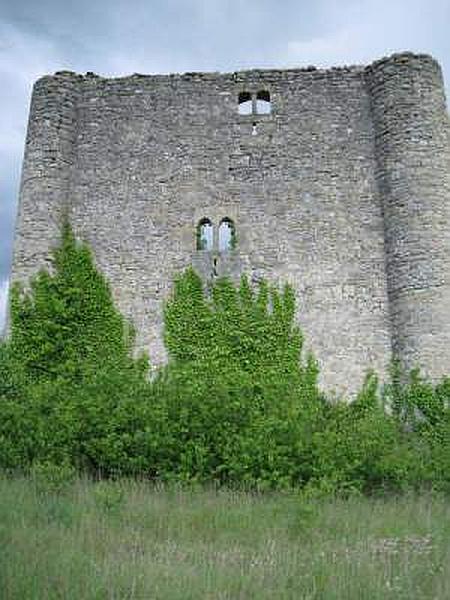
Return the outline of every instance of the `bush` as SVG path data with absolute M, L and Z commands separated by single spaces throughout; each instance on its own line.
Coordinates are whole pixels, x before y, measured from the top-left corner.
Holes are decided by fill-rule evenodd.
M 64 223 L 61 242 L 52 255 L 50 271 L 42 270 L 31 280 L 29 291 L 15 283 L 11 291 L 11 325 L 10 356 L 16 368 L 21 370 L 31 382 L 60 379 L 71 381 L 78 384 L 93 377 L 99 367 L 120 370 L 136 369 L 146 371 L 146 360 L 134 361 L 131 355 L 134 341 L 133 329 L 128 325 L 114 305 L 109 287 L 105 279 L 96 269 L 89 248 L 84 244 L 77 243 L 69 225 Z
M 86 471 L 96 476 L 138 475 L 167 481 L 209 482 L 263 489 L 302 487 L 306 490 L 358 493 L 426 486 L 450 491 L 450 378 L 433 386 L 414 371 L 408 379 L 393 368 L 391 382 L 380 391 L 375 375 L 369 375 L 355 402 L 329 403 L 318 388 L 318 368 L 313 356 L 303 357 L 303 337 L 295 322 L 295 298 L 289 285 L 280 290 L 263 282 L 255 290 L 244 276 L 237 288 L 228 279 L 220 279 L 206 291 L 199 276 L 191 268 L 178 277 L 164 311 L 165 339 L 170 361 L 149 380 L 147 358 L 133 359 L 133 331 L 115 308 L 106 280 L 97 272 L 89 248 L 77 243 L 69 226 L 64 225 L 61 245 L 54 251 L 50 272 L 42 271 L 32 280 L 28 291 L 15 285 L 11 295 L 11 338 L 0 346 L 0 467 L 8 470 L 33 468 L 41 479 L 48 472 L 56 479 L 68 469 Z
M 390 401 L 400 434 L 407 437 L 414 447 L 416 462 L 416 477 L 420 484 L 443 490 L 450 491 L 450 379 L 445 378 L 435 386 L 423 378 L 418 370 L 413 370 L 406 379 L 396 366 L 393 371 L 391 384 L 387 387 L 386 394 Z
M 281 292 L 263 282 L 257 291 L 252 290 L 246 278 L 242 278 L 240 286 L 236 289 L 228 279 L 218 280 L 208 294 L 204 292 L 200 278 L 194 271 L 188 270 L 175 283 L 173 295 L 165 308 L 165 337 L 171 362 L 158 383 L 159 401 L 165 408 L 169 430 L 170 449 L 158 471 L 183 480 L 217 481 L 263 487 L 291 486 L 308 478 L 310 469 L 308 443 L 323 408 L 323 401 L 317 386 L 317 365 L 312 357 L 302 360 L 303 339 L 294 321 L 295 307 L 293 290 L 287 286 Z
M 73 484 L 75 479 L 76 473 L 72 466 L 68 464 L 54 464 L 50 462 L 37 462 L 32 465 L 31 476 L 38 494 L 58 493 L 59 494 L 66 492 Z
M 369 374 L 356 400 L 350 403 L 341 402 L 327 406 L 327 413 L 323 430 L 318 432 L 314 440 L 314 458 L 313 463 L 315 467 L 314 479 L 332 482 L 336 489 L 350 489 L 367 492 L 379 489 L 399 490 L 412 483 L 416 457 L 408 441 L 399 428 L 395 418 L 386 412 L 379 392 L 377 379 L 374 374 Z
M 110 290 L 105 279 L 96 269 L 88 246 L 77 243 L 69 225 L 64 224 L 60 245 L 54 250 L 50 272 L 43 270 L 32 279 L 28 291 L 18 285 L 13 286 L 11 296 L 11 334 L 7 344 L 0 344 L 0 466 L 9 469 L 18 468 L 25 469 L 38 460 L 56 465 L 67 463 L 95 471 L 106 465 L 109 469 L 113 458 L 117 458 L 119 444 L 111 441 L 116 430 L 126 430 L 128 415 L 124 415 L 123 404 L 135 406 L 136 390 L 148 387 L 146 378 L 148 367 L 146 358 L 133 359 L 133 331 L 114 306 Z

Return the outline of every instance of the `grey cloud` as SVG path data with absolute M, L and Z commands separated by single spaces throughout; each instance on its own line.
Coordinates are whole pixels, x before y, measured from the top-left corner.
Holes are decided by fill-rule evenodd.
M 270 63 L 274 45 L 281 44 L 284 37 L 312 35 L 316 27 L 321 25 L 320 8 L 327 3 L 318 1 L 313 8 L 300 7 L 298 2 L 284 2 L 279 9 L 269 0 L 250 0 L 245 3 L 227 0 L 163 0 L 151 2 L 139 1 L 87 2 L 83 0 L 71 6 L 50 0 L 37 3 L 33 1 L 11 3 L 6 12 L 6 18 L 24 32 L 43 39 L 51 39 L 60 52 L 60 59 L 79 70 L 96 70 L 101 73 L 107 71 L 114 65 L 110 54 L 122 54 L 137 58 L 139 63 L 148 61 L 151 67 L 166 71 L 180 65 L 177 70 L 189 69 L 229 69 L 242 63 L 262 65 Z M 156 55 L 158 64 L 153 60 Z

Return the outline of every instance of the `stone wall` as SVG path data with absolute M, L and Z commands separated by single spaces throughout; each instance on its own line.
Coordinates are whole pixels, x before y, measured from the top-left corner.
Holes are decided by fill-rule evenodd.
M 176 274 L 192 262 L 207 278 L 212 273 L 249 274 L 255 281 L 264 276 L 275 282 L 290 282 L 298 292 L 298 319 L 321 365 L 323 386 L 338 392 L 356 390 L 369 367 L 384 375 L 393 347 L 404 360 L 421 362 L 435 374 L 435 349 L 440 350 L 438 373 L 450 354 L 450 326 L 443 322 L 448 290 L 444 280 L 450 260 L 448 222 L 450 203 L 447 117 L 439 68 L 429 56 L 397 55 L 366 68 L 256 70 L 227 74 L 203 73 L 106 79 L 89 74 L 83 76 L 64 72 L 38 80 L 34 90 L 26 152 L 12 276 L 23 280 L 45 260 L 49 246 L 57 240 L 57 223 L 63 210 L 68 211 L 77 235 L 92 245 L 96 261 L 111 283 L 119 307 L 137 326 L 139 347 L 149 349 L 153 364 L 166 359 L 161 337 L 162 306 Z M 223 217 L 231 218 L 236 225 L 237 248 L 225 254 L 196 250 L 196 225 L 206 216 L 217 226 Z M 238 115 L 238 96 L 242 91 L 254 94 L 262 90 L 270 92 L 271 115 Z M 424 259 L 431 254 L 432 266 Z
M 383 203 L 385 231 L 387 280 L 392 325 L 393 350 L 409 368 L 419 363 L 428 374 L 434 377 L 450 374 L 450 164 L 449 121 L 446 109 L 441 71 L 438 65 L 431 57 L 404 55 L 377 62 L 367 69 L 367 81 L 371 94 L 377 158 L 376 176 Z
M 47 76 L 37 81 L 33 89 L 22 174 L 17 222 L 15 231 L 12 279 L 26 280 L 37 270 L 47 264 L 49 249 L 59 237 L 61 212 L 67 201 L 76 146 L 77 104 L 80 91 L 78 77 L 69 73 L 65 76 Z

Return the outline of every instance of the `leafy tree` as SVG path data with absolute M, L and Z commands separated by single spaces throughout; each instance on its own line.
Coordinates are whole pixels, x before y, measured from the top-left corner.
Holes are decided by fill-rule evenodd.
M 149 385 L 146 380 L 147 364 L 145 357 L 137 359 L 132 358 L 133 331 L 116 309 L 106 280 L 95 267 L 91 252 L 86 245 L 77 242 L 68 223 L 63 226 L 61 242 L 53 252 L 49 271 L 41 270 L 31 281 L 27 290 L 19 285 L 13 286 L 10 303 L 11 327 L 9 340 L 0 346 L 0 466 L 8 468 L 26 468 L 36 461 L 50 461 L 56 464 L 71 464 L 94 470 L 111 470 L 111 465 L 119 456 L 117 448 L 127 442 L 118 440 L 114 432 L 122 431 L 125 437 L 135 426 L 132 415 L 144 413 L 138 398 L 144 398 Z M 121 453 L 121 461 L 116 460 L 118 468 L 127 464 Z M 125 414 L 124 406 L 137 407 Z
M 88 245 L 77 242 L 68 222 L 63 225 L 61 243 L 53 252 L 49 271 L 41 270 L 31 281 L 28 290 L 17 284 L 11 290 L 11 355 L 17 366 L 33 381 L 61 378 L 79 382 L 86 377 L 92 377 L 97 370 L 112 368 L 116 370 L 135 368 L 144 372 L 146 365 L 145 360 L 134 361 L 131 355 L 134 338 L 132 329 L 115 307 L 109 286 L 104 276 L 96 268 Z

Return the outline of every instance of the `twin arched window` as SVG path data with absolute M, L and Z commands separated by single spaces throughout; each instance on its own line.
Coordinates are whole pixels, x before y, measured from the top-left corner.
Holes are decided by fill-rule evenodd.
M 219 253 L 220 252 L 231 250 L 236 247 L 236 229 L 233 221 L 229 218 L 225 217 L 220 222 L 218 229 L 218 236 L 217 240 Z M 196 238 L 196 244 L 197 250 L 205 250 L 210 251 L 214 250 L 215 243 L 214 226 L 211 220 L 207 218 L 202 218 L 197 225 Z
M 240 92 L 238 98 L 238 111 L 240 115 L 253 115 L 270 114 L 272 109 L 269 90 L 259 90 L 256 94 L 252 94 L 249 92 Z

